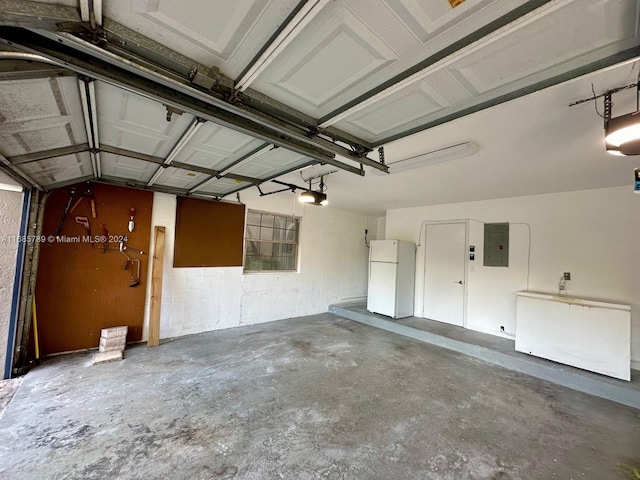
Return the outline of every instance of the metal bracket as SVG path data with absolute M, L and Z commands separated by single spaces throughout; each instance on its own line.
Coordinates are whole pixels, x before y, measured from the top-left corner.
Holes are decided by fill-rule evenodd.
M 318 127 L 316 126 L 307 126 L 308 131 L 307 136 L 310 138 L 316 137 L 318 136 L 320 132 Z
M 604 127 L 605 131 L 607 130 L 609 121 L 610 121 L 612 113 L 613 102 L 612 101 L 612 92 L 607 92 L 604 96 Z
M 166 105 L 167 104 L 164 105 L 167 111 L 166 116 L 166 121 L 169 122 L 172 120 L 172 115 L 175 114 L 181 115 L 185 112 L 172 106 Z
M 241 103 L 241 92 L 240 92 L 236 90 L 230 90 L 228 94 L 226 95 L 225 100 L 229 103 L 235 105 Z
M 91 25 L 84 22 L 63 22 L 58 24 L 58 32 L 69 33 L 76 35 L 81 38 L 94 44 L 100 46 L 104 45 L 108 42 L 107 35 L 107 31 L 102 27 L 96 25 L 93 29 Z

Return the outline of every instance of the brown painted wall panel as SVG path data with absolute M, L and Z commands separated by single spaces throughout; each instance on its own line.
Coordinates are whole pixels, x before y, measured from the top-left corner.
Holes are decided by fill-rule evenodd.
M 243 259 L 245 209 L 244 205 L 224 202 L 215 202 L 190 198 L 178 197 L 177 202 L 175 239 L 174 250 L 174 267 L 208 267 L 243 266 Z
M 36 288 L 36 297 L 40 338 L 40 348 L 42 355 L 95 347 L 99 345 L 100 329 L 127 324 L 129 330 L 127 341 L 139 341 L 142 337 L 142 331 L 150 238 L 153 194 L 150 192 L 94 183 L 93 187 L 98 218 L 92 219 L 90 202 L 87 197 L 81 202 L 73 213 L 67 216 L 61 235 L 71 237 L 87 235 L 86 229 L 75 221 L 76 216 L 88 217 L 93 237 L 101 235 L 101 224 L 105 225 L 110 237 L 109 249 L 103 253 L 103 244 L 47 242 L 42 243 Z M 44 216 L 43 235 L 47 237 L 55 234 L 70 193 L 71 186 L 52 192 L 47 202 Z M 123 270 L 126 258 L 118 249 L 117 236 L 128 236 L 128 247 L 143 250 L 146 254 L 140 255 L 128 250 L 131 257 L 141 259 L 141 280 L 138 286 L 130 287 L 131 265 L 127 271 Z M 128 233 L 129 209 L 136 208 L 134 232 Z M 78 184 L 75 199 L 85 191 L 85 184 Z

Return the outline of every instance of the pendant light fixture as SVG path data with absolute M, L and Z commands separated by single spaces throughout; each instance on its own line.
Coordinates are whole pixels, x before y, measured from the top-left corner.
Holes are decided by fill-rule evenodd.
M 605 143 L 607 152 L 614 155 L 625 156 L 640 155 L 640 80 L 636 85 L 636 109 L 634 112 L 614 118 L 611 117 L 613 104 L 612 99 L 612 92 L 605 93 L 605 112 L 604 116 L 605 138 Z
M 324 206 L 328 204 L 327 195 L 323 191 L 325 190 L 324 175 L 320 179 L 319 190 L 317 191 L 312 190 L 311 179 L 309 181 L 309 188 L 300 195 L 299 200 L 300 202 L 312 205 Z

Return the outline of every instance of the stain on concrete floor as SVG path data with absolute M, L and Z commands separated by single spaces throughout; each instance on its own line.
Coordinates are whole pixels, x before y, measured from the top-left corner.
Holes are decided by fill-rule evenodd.
M 29 373 L 0 421 L 0 478 L 7 479 L 392 479 L 624 479 L 619 467 L 640 464 L 640 411 L 558 386 L 467 357 L 330 315 L 325 314 L 178 338 L 153 349 L 129 348 L 124 361 L 90 367 L 90 355 L 80 354 L 50 359 Z
M 23 381 L 23 377 L 11 379 L 0 380 L 0 420 L 3 415 L 6 408 L 13 398 L 13 397 L 22 383 Z

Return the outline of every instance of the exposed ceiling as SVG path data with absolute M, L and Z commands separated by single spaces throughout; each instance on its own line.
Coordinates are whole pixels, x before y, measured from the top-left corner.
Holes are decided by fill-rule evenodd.
M 447 161 L 429 165 L 398 173 L 375 175 L 369 168 L 365 178 L 339 172 L 327 176 L 328 196 L 331 206 L 362 212 L 374 216 L 384 215 L 386 209 L 462 202 L 619 186 L 628 186 L 629 194 L 633 195 L 634 168 L 640 167 L 640 156 L 613 156 L 605 153 L 603 122 L 591 101 L 570 107 L 570 103 L 592 96 L 592 86 L 600 92 L 637 82 L 638 62 L 630 62 L 567 82 L 485 110 L 391 143 L 385 147 L 387 162 L 409 158 L 467 141 L 475 142 L 478 152 L 463 158 L 453 157 Z M 614 94 L 614 114 L 625 114 L 635 109 L 635 89 Z M 297 173 L 282 178 L 289 182 L 301 181 Z M 599 112 L 603 114 L 603 102 L 601 97 L 597 103 Z M 310 170 L 304 170 L 303 176 L 313 176 Z
M 569 102 L 591 95 L 591 82 L 598 92 L 638 81 L 633 62 L 640 55 L 639 0 L 543 0 L 527 1 L 467 0 L 452 8 L 448 0 L 295 0 L 191 1 L 186 9 L 183 2 L 120 0 L 104 2 L 97 0 L 0 0 L 0 168 L 15 181 L 47 190 L 85 180 L 97 180 L 184 195 L 220 198 L 275 178 L 302 185 L 298 172 L 339 170 L 327 179 L 331 205 L 375 215 L 391 208 L 630 184 L 634 157 L 611 160 L 602 147 L 602 122 L 589 102 L 569 108 Z M 480 149 L 473 155 L 407 172 L 388 174 L 375 149 L 383 145 L 387 163 L 466 141 L 473 141 Z M 630 91 L 618 93 L 613 102 L 628 101 Z

